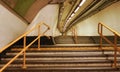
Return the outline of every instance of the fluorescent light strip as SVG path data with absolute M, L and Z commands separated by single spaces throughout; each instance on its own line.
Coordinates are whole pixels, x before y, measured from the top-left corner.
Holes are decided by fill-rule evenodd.
M 78 5 L 81 6 L 85 3 L 85 1 L 87 0 L 82 0 L 82 2 Z
M 74 10 L 75 14 L 79 9 L 81 7 L 77 7 L 75 11 Z
M 69 21 L 71 18 L 70 16 Z
M 75 14 L 74 13 L 70 16 L 73 17 Z
M 67 20 L 66 22 L 67 24 L 69 20 Z

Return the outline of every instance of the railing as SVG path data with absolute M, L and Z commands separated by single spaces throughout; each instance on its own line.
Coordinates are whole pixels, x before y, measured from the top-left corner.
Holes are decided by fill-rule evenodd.
M 77 33 L 75 28 L 72 28 L 71 32 L 72 30 L 73 39 L 76 45 L 78 42 L 77 37 Z
M 106 25 L 101 23 L 99 23 L 98 26 L 98 32 L 100 36 L 100 47 L 102 50 L 102 41 L 103 39 L 107 41 L 110 45 L 114 47 L 114 62 L 112 66 L 115 68 L 117 67 L 117 50 L 118 52 L 117 47 L 117 37 L 119 36 L 120 38 L 120 34 Z M 110 41 L 107 37 L 103 36 L 103 27 L 107 29 L 114 34 L 114 43 Z
M 0 72 L 1 72 L 5 69 L 17 58 L 23 53 L 23 66 L 21 67 L 26 68 L 27 68 L 26 63 L 26 51 L 34 42 L 38 40 L 38 49 L 40 49 L 40 36 L 44 35 L 50 28 L 47 24 L 41 22 L 41 23 L 38 24 L 30 30 L 26 32 L 15 40 L 3 48 L 7 48 L 22 38 L 24 38 L 24 42 L 23 40 L 24 44 L 23 48 L 24 47 L 16 56 L 15 56 L 6 64 L 0 69 Z M 26 44 L 26 36 L 34 30 L 37 29 L 38 29 L 38 34 L 37 38 L 35 38 L 32 42 L 27 45 Z M 43 33 L 44 34 L 40 34 L 40 26 L 43 25 L 44 25 L 48 27 Z

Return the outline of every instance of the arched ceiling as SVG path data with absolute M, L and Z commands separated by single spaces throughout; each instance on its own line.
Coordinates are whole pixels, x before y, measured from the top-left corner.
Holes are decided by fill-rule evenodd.
M 58 24 L 58 28 L 62 34 L 63 33 L 64 33 L 71 29 L 73 26 L 85 19 L 97 13 L 107 7 L 111 5 L 116 2 L 120 1 L 120 0 L 66 0 L 60 8 L 59 20 Z
M 1 0 L 9 6 L 21 16 L 25 19 L 26 19 L 26 22 L 27 20 L 29 24 L 34 18 L 41 8 L 42 8 L 51 2 L 51 0 Z
M 31 22 L 39 11 L 41 9 L 48 4 L 59 4 L 59 12 L 58 23 L 57 27 L 61 33 L 67 32 L 70 28 L 79 22 L 95 14 L 101 10 L 114 3 L 120 1 L 120 0 L 0 0 L 2 1 L 9 6 L 16 12 L 21 16 L 27 21 L 29 22 L 27 23 L 31 23 Z

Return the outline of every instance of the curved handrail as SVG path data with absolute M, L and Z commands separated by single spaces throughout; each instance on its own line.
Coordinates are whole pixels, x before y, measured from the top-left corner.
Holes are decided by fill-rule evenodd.
M 102 50 L 102 39 L 106 40 L 106 42 L 107 42 L 113 46 L 114 48 L 114 62 L 113 67 L 115 67 L 116 69 L 117 65 L 117 37 L 119 36 L 120 38 L 120 34 L 111 28 L 106 25 L 102 23 L 98 23 L 98 33 L 100 36 L 100 47 Z M 114 43 L 109 40 L 108 38 L 103 35 L 103 27 L 107 29 L 113 33 L 114 35 Z
M 120 36 L 120 33 L 119 33 L 111 28 L 105 24 L 101 23 L 98 23 L 98 33 L 100 33 L 100 28 L 99 28 L 101 24 L 103 26 L 112 32 L 119 36 Z
M 41 22 L 38 24 L 30 30 L 26 32 L 16 39 L 9 44 L 2 48 L 4 48 L 4 49 L 0 51 L 1 52 L 16 42 L 22 38 L 24 38 L 24 48 L 15 56 L 6 64 L 0 69 L 0 72 L 2 72 L 6 67 L 7 69 L 8 64 L 9 65 L 18 57 L 23 53 L 23 68 L 26 68 L 26 49 L 31 46 L 34 42 L 38 40 L 38 48 L 40 48 L 40 37 L 46 33 L 50 28 L 48 25 L 42 22 Z M 26 38 L 27 34 L 28 34 L 34 30 L 34 29 L 38 28 L 38 37 L 36 38 L 30 43 L 26 46 Z M 42 35 L 41 36 L 39 29 L 40 31 L 40 26 L 42 25 L 46 25 L 44 26 L 48 27 L 45 31 L 45 33 L 44 31 Z

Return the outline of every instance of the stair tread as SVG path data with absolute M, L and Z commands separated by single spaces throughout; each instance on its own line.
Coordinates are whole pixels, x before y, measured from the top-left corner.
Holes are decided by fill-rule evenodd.
M 53 64 L 57 63 L 61 64 L 64 63 L 62 64 L 72 63 L 76 63 L 74 64 L 79 63 L 90 63 L 88 64 L 93 63 L 112 63 L 112 61 L 110 60 L 43 60 L 45 61 L 41 60 L 37 60 L 33 61 L 34 60 L 30 61 L 32 60 L 27 60 L 26 64 L 27 63 L 28 64 L 32 63 L 30 64 L 44 64 L 48 63 L 48 64 L 52 63 Z M 11 64 L 20 64 L 21 63 L 22 65 L 23 61 L 21 60 L 22 61 L 18 60 L 20 61 L 15 61 Z M 8 62 L 9 61 L 5 60 L 1 62 L 0 63 L 1 64 L 3 64 Z M 120 62 L 119 60 L 118 62 Z
M 109 60 L 113 60 L 115 58 L 111 57 L 108 58 L 104 57 L 81 57 L 83 58 L 79 57 L 64 57 L 66 58 L 60 57 L 55 57 L 51 58 L 45 57 L 43 58 L 26 58 L 26 60 L 104 60 L 108 59 Z M 10 60 L 12 58 L 3 58 L 0 60 Z M 23 58 L 18 58 L 15 60 L 23 60 Z M 120 58 L 120 57 L 118 58 L 119 60 Z
M 48 58 L 46 57 L 51 58 L 49 57 L 56 58 L 69 58 L 76 57 L 77 58 L 86 57 L 90 58 L 91 57 L 92 58 L 97 57 L 95 58 L 102 57 L 107 57 L 105 58 L 109 57 L 113 57 L 113 55 L 108 55 L 110 56 L 104 55 L 26 55 L 26 58 Z M 4 58 L 9 58 L 9 59 L 14 57 L 16 55 L 6 55 L 8 56 L 4 56 L 1 58 L 6 59 Z M 23 55 L 21 55 L 17 58 L 23 58 Z
M 100 64 L 102 63 L 96 64 L 97 63 L 85 64 L 78 63 L 76 64 L 27 64 L 25 65 L 29 68 L 33 67 L 32 68 L 36 67 L 35 68 L 37 67 L 42 68 L 43 67 L 48 68 L 46 67 L 51 68 L 49 67 L 53 68 L 57 68 L 56 67 L 58 68 L 61 67 L 65 68 L 63 67 L 92 67 L 90 68 L 95 67 L 112 67 L 112 63 L 104 63 Z M 14 67 L 22 67 L 24 65 L 20 64 L 12 64 L 7 67 L 13 68 L 12 67 L 16 68 Z M 0 64 L 0 68 L 1 67 L 5 64 Z M 117 65 L 120 66 L 120 64 Z
M 75 46 L 72 47 L 69 45 L 67 45 L 71 47 L 53 47 L 40 48 L 40 52 L 42 50 L 51 50 L 49 51 L 54 50 L 80 50 L 78 51 L 82 50 L 83 51 L 88 50 L 91 51 L 91 50 L 95 51 L 93 50 L 100 51 L 102 50 L 97 46 L 98 47 L 73 47 Z M 112 47 L 104 47 L 101 49 L 106 50 L 114 50 L 114 48 Z M 10 50 L 14 50 L 12 51 L 17 50 L 18 50 L 18 51 L 22 49 L 23 49 L 23 47 L 21 48 L 13 48 Z M 31 50 L 38 50 L 38 48 L 28 48 L 29 52 Z M 78 45 L 74 45 L 76 46 Z
M 47 68 L 41 67 L 43 68 L 29 68 L 25 69 L 19 68 L 9 68 L 3 72 L 10 72 L 14 70 L 16 72 L 77 72 L 75 71 L 80 72 L 80 71 L 84 72 L 82 71 L 87 72 L 85 71 L 90 72 L 94 72 L 92 71 L 96 72 L 100 72 L 98 71 L 102 72 L 105 71 L 114 72 L 112 71 L 117 72 L 118 71 L 119 72 L 119 70 L 111 67 L 92 67 L 94 68 L 86 67 L 69 67 L 63 68 L 65 67 L 57 68 Z

